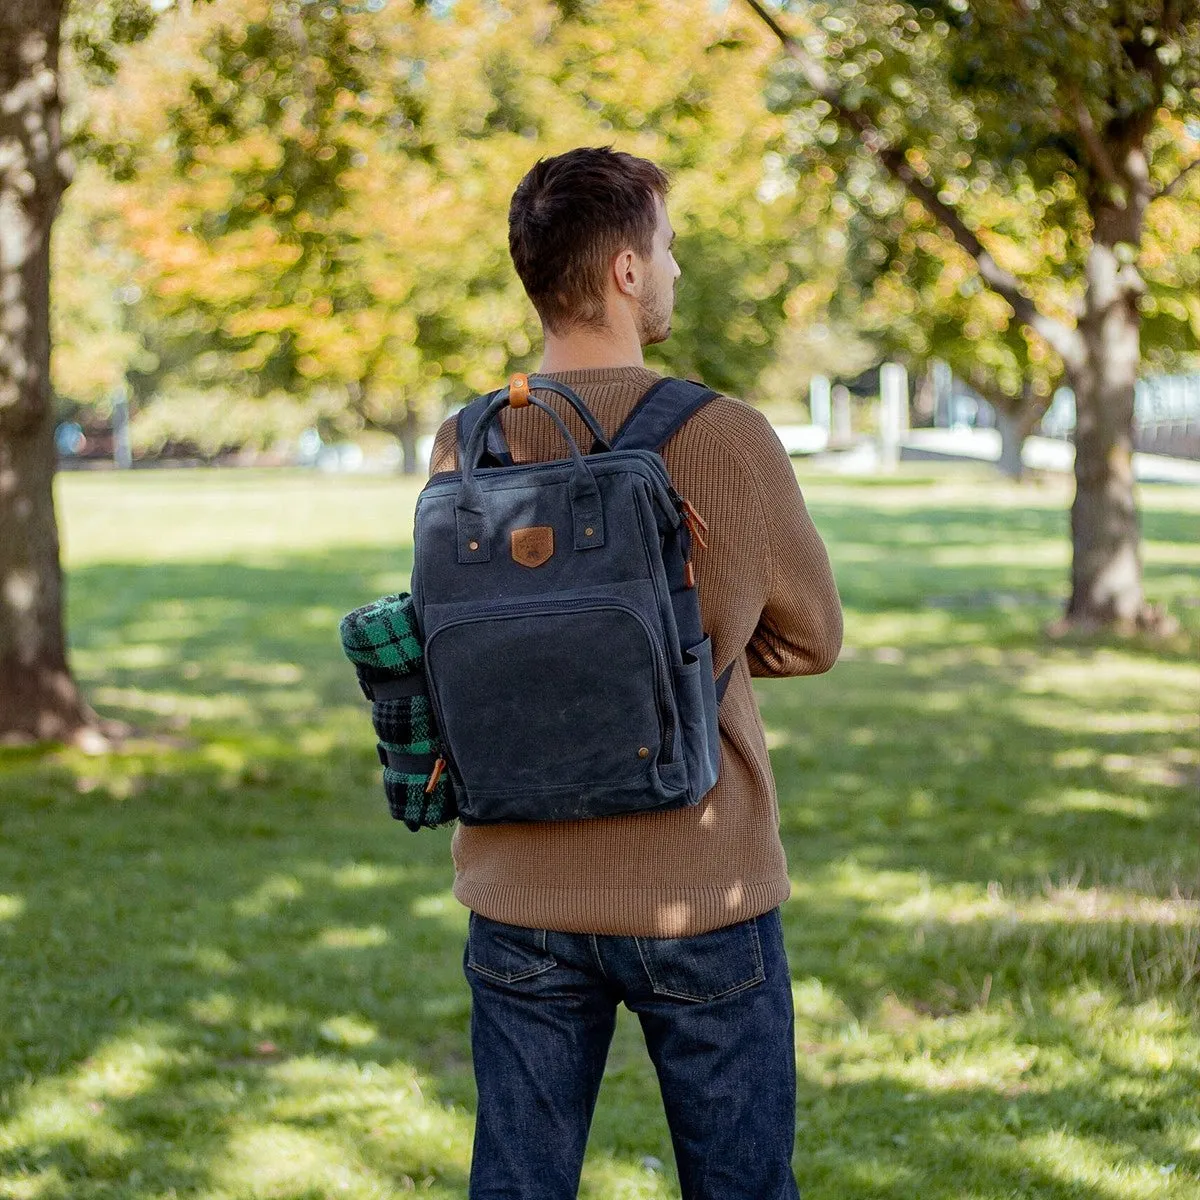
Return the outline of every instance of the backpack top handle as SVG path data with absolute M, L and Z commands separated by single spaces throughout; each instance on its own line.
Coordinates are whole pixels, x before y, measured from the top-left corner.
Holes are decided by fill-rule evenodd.
M 495 400 L 504 397 L 509 407 L 519 408 L 537 404 L 532 392 L 537 390 L 553 392 L 567 400 L 583 422 L 593 439 L 589 454 L 611 451 L 612 443 L 581 397 L 570 388 L 544 376 L 514 374 L 507 387 L 477 398 L 459 412 L 457 437 L 460 465 L 465 461 L 467 448 L 475 427 L 485 420 L 488 424 L 484 457 L 490 456 L 491 462 L 483 464 L 478 456 L 472 460 L 472 465 L 503 466 L 513 465 L 500 424 L 489 419 L 489 410 Z
M 472 431 L 461 466 L 461 476 L 455 508 L 459 563 L 488 562 L 491 554 L 491 536 L 482 489 L 474 476 L 483 450 L 488 427 L 509 402 L 508 388 L 494 397 Z M 598 549 L 605 544 L 604 513 L 598 484 L 561 416 L 544 401 L 530 395 L 527 402 L 543 411 L 553 420 L 566 442 L 574 465 L 569 484 L 575 550 Z
M 568 386 L 541 375 L 527 375 L 518 372 L 511 377 L 508 387 L 496 394 L 507 397 L 509 405 L 514 408 L 526 407 L 535 402 L 532 391 L 548 391 L 565 398 L 581 419 L 594 439 L 588 453 L 606 452 L 612 449 L 611 443 L 597 420 L 581 397 Z

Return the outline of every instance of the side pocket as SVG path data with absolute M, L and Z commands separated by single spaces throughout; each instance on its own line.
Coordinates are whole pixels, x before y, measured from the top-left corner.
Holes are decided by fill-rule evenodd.
M 679 690 L 680 721 L 683 732 L 685 756 L 688 768 L 689 790 L 694 800 L 698 800 L 717 783 L 720 765 L 720 744 L 717 701 L 714 682 L 711 640 L 706 636 L 699 644 L 684 651 Z
M 762 949 L 756 918 L 696 936 L 674 939 L 634 938 L 653 992 L 657 995 L 695 1002 L 705 1002 L 745 990 L 763 982 L 765 977 Z
M 469 919 L 467 954 L 467 966 L 481 975 L 498 982 L 512 983 L 534 977 L 556 966 L 557 962 L 547 950 L 547 931 L 510 925 L 488 919 L 472 912 Z

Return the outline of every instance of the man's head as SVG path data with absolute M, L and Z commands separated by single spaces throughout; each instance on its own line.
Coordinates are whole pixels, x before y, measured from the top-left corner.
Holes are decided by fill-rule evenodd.
M 665 173 L 652 162 L 607 148 L 581 148 L 538 162 L 521 181 L 512 198 L 509 216 L 509 245 L 516 270 L 548 332 L 561 335 L 579 327 L 606 328 L 623 306 L 633 316 L 642 346 L 661 342 L 669 335 L 675 283 L 679 270 L 670 251 L 673 235 L 664 205 L 669 184 Z

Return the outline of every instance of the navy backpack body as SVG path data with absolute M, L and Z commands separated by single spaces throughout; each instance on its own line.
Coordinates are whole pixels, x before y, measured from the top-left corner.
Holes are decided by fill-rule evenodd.
M 729 679 L 714 680 L 711 645 L 701 626 L 691 555 L 693 537 L 703 542 L 704 521 L 673 488 L 659 450 L 681 425 L 716 393 L 690 382 L 662 379 L 642 399 L 610 443 L 582 400 L 568 388 L 545 377 L 516 375 L 508 388 L 476 400 L 459 414 L 459 470 L 435 475 L 425 486 L 416 505 L 413 603 L 424 646 L 424 667 L 460 818 L 465 823 L 566 820 L 677 808 L 694 804 L 715 784 L 719 772 L 718 695 Z M 570 451 L 564 460 L 514 464 L 497 416 L 508 405 L 534 405 L 556 423 Z M 531 395 L 530 389 L 555 392 L 575 407 L 595 441 L 585 456 L 552 406 Z

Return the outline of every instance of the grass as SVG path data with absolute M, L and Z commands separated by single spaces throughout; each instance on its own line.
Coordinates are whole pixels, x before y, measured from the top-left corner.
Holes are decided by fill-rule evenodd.
M 366 716 L 334 635 L 341 612 L 407 581 L 413 484 L 295 474 L 164 472 L 65 477 L 61 490 L 76 668 L 98 706 L 154 734 L 103 760 L 64 750 L 0 755 L 0 1197 L 6 1200 L 307 1200 L 466 1196 L 473 1101 L 460 956 L 466 916 L 451 898 L 447 832 L 410 834 L 386 816 Z M 1200 494 L 1182 489 L 1143 489 L 1148 590 L 1182 617 L 1187 634 L 1173 647 L 1124 642 L 1049 643 L 1039 631 L 1061 602 L 1068 559 L 1063 485 L 1017 489 L 968 472 L 867 483 L 802 479 L 835 563 L 847 610 L 847 654 L 828 677 L 759 684 L 795 891 L 784 912 L 796 994 L 801 1107 L 795 1167 L 807 1200 L 955 1200 L 1200 1198 L 1200 675 L 1197 665 Z M 621 1019 L 593 1131 L 582 1194 L 590 1200 L 661 1200 L 678 1195 L 665 1123 L 635 1023 Z

